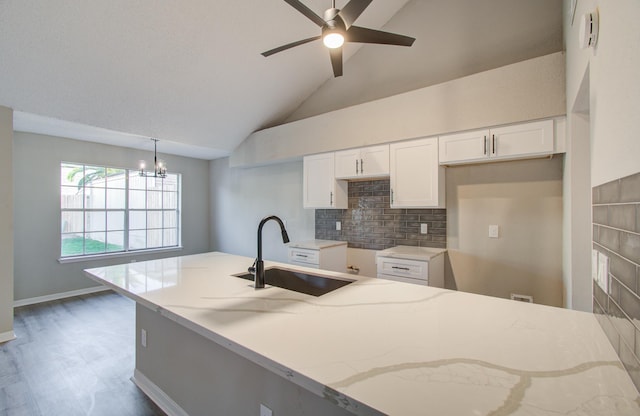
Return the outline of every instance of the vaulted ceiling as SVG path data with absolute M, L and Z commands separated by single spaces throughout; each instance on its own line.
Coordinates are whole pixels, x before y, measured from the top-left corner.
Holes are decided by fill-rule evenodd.
M 358 25 L 401 33 L 418 38 L 411 48 L 376 45 L 346 45 L 344 77 L 333 79 L 327 51 L 318 41 L 264 59 L 259 53 L 274 47 L 318 34 L 318 27 L 281 0 L 192 0 L 188 1 L 128 0 L 93 1 L 79 0 L 4 0 L 0 2 L 0 104 L 15 109 L 15 129 L 145 148 L 150 136 L 165 142 L 162 151 L 210 159 L 227 155 L 256 129 L 429 85 L 562 49 L 561 2 L 557 0 L 375 0 L 361 16 Z M 319 15 L 331 4 L 330 0 L 301 0 Z M 343 7 L 347 0 L 337 0 L 336 8 Z

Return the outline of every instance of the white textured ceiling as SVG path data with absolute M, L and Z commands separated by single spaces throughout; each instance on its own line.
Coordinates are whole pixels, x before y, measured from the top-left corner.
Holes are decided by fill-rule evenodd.
M 15 129 L 142 148 L 143 138 L 155 137 L 167 143 L 161 151 L 208 159 L 226 155 L 255 130 L 278 123 L 285 118 L 332 75 L 328 54 L 319 41 L 266 58 L 259 54 L 276 46 L 319 34 L 318 27 L 281 0 L 135 0 L 0 0 L 0 104 L 16 110 Z M 358 25 L 380 29 L 408 0 L 375 0 L 358 20 Z M 330 6 L 330 0 L 302 0 L 319 15 Z M 345 50 L 347 58 L 356 51 L 356 45 L 348 45 Z M 347 0 L 337 0 L 337 7 L 343 6 Z M 345 74 L 350 69 L 346 61 Z

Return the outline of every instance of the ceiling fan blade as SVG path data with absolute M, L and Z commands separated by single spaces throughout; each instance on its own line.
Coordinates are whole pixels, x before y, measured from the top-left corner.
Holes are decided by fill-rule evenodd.
M 338 14 L 343 20 L 348 29 L 368 6 L 373 0 L 351 0 L 342 8 Z
M 414 43 L 415 38 L 402 35 L 355 26 L 351 26 L 347 31 L 345 40 L 349 42 L 364 43 L 384 44 L 402 46 L 410 46 Z
M 333 66 L 334 77 L 339 77 L 343 75 L 343 60 L 342 47 L 337 48 L 329 49 L 330 53 L 332 68 Z
M 326 23 L 323 18 L 319 16 L 306 6 L 298 0 L 283 0 L 287 3 L 293 7 L 312 21 L 321 27 Z
M 317 40 L 321 38 L 321 36 L 315 36 L 310 38 L 309 38 L 290 43 L 270 50 L 262 53 L 263 56 L 266 57 L 285 50 Z

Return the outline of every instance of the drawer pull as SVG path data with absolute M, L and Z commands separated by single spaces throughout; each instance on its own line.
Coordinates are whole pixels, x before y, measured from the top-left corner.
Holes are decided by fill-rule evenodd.
M 308 255 L 298 254 L 296 254 L 296 257 L 299 257 L 308 258 Z
M 410 271 L 410 268 L 406 267 L 404 267 L 392 266 L 393 269 L 408 271 Z

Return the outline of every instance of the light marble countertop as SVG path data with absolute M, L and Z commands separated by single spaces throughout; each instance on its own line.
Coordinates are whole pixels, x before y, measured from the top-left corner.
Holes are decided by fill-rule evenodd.
M 349 244 L 345 241 L 323 240 L 315 239 L 317 240 L 312 240 L 297 242 L 292 242 L 288 244 L 288 247 L 293 248 L 297 248 L 317 250 L 337 246 L 345 245 Z
M 444 249 L 424 247 L 404 246 L 400 245 L 376 252 L 376 256 L 380 256 L 403 259 L 422 261 L 427 261 L 434 257 L 444 254 L 448 250 Z
M 351 284 L 318 298 L 274 287 L 255 290 L 248 281 L 231 276 L 247 269 L 254 259 L 214 252 L 202 254 L 90 269 L 85 272 L 90 277 L 303 387 L 357 414 L 438 415 L 640 415 L 640 397 L 593 314 L 348 274 L 320 271 L 325 275 L 357 280 Z M 266 261 L 265 267 L 278 266 L 318 273 L 317 270 Z

